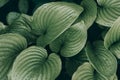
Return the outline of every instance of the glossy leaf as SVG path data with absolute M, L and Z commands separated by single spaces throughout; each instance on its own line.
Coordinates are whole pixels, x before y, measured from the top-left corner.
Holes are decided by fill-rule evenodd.
M 13 67 L 11 73 L 11 79 L 14 80 L 55 80 L 58 75 L 60 74 L 61 68 L 61 61 L 59 56 L 54 53 L 53 53 L 48 56 L 47 52 L 44 48 L 40 47 L 33 46 L 28 48 L 22 52 L 21 53 L 16 59 L 13 65 Z
M 82 50 L 85 45 L 87 38 L 87 31 L 85 27 L 83 20 L 82 22 L 75 24 L 72 26 L 61 35 L 59 36 L 61 37 L 59 37 L 50 44 L 50 47 L 53 52 L 59 53 L 63 56 L 65 57 L 69 57 L 73 56 L 77 54 Z
M 7 80 L 7 75 L 12 66 L 12 65 L 14 61 L 14 60 L 19 53 L 24 49 L 27 47 L 27 43 L 25 38 L 20 35 L 16 34 L 8 33 L 10 34 L 4 34 L 0 35 L 0 80 Z
M 111 0 L 113 1 L 109 0 L 97 0 L 98 6 L 98 12 L 96 22 L 97 23 L 101 25 L 111 27 L 111 26 L 116 19 L 120 16 L 120 0 Z
M 84 9 L 84 10 L 81 14 L 77 21 L 83 20 L 84 21 L 87 28 L 87 30 L 90 26 L 91 28 L 91 26 L 95 20 L 97 15 L 97 6 L 95 1 L 93 0 L 82 0 L 81 5 Z
M 118 58 L 120 58 L 120 16 L 113 24 L 112 26 L 107 33 L 104 40 L 104 44 L 107 49 L 111 49 L 109 50 Z
M 95 70 L 90 64 L 91 63 L 85 62 L 83 65 L 79 66 L 75 73 L 73 74 L 72 79 L 73 80 L 108 80 L 106 77 L 102 76 L 97 72 Z
M 38 43 L 39 41 L 38 45 L 41 46 L 45 47 L 48 43 L 49 44 L 59 36 L 66 30 L 70 27 L 80 14 L 83 10 L 83 8 L 82 7 L 78 5 L 73 3 L 61 2 L 50 2 L 52 3 L 47 3 L 41 6 L 34 12 L 33 17 L 33 25 L 32 29 L 33 29 L 35 34 L 40 35 L 39 39 L 38 37 Z
M 92 65 L 96 70 L 97 72 L 105 76 L 110 79 L 111 79 L 111 78 L 115 73 L 116 75 L 117 65 L 117 61 L 113 54 L 108 50 L 104 47 L 103 41 L 97 41 L 93 43 L 93 45 L 89 43 L 87 44 L 86 48 L 86 52 L 89 60 Z

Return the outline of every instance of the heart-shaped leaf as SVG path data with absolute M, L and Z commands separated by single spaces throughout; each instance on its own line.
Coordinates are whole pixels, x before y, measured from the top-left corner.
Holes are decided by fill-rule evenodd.
M 79 23 L 75 24 L 72 26 L 61 35 L 55 40 L 50 44 L 50 47 L 53 52 L 59 53 L 63 56 L 65 57 L 69 57 L 73 56 L 77 54 L 82 50 L 85 45 L 87 38 L 87 31 L 83 21 L 82 21 Z
M 59 56 L 54 53 L 53 53 L 48 56 L 47 52 L 44 48 L 40 47 L 39 47 L 34 46 L 30 47 L 26 49 L 22 52 L 21 53 L 16 59 L 13 65 L 13 67 L 11 71 L 11 80 L 55 80 L 55 79 L 59 74 L 61 70 L 61 61 Z
M 7 75 L 12 66 L 13 62 L 14 62 L 14 60 L 19 53 L 24 49 L 27 47 L 27 43 L 25 38 L 20 35 L 16 34 L 8 33 L 10 34 L 4 34 L 0 35 L 0 80 L 8 80 L 7 77 Z
M 87 29 L 92 25 L 96 18 L 97 14 L 97 6 L 95 1 L 93 0 L 82 0 L 81 5 L 84 9 L 84 10 L 81 14 L 77 21 L 83 20 L 84 21 L 87 28 Z
M 90 64 L 91 63 L 85 62 L 83 65 L 79 66 L 75 73 L 73 74 L 72 79 L 73 80 L 109 80 L 107 78 L 101 75 L 97 72 L 95 70 Z
M 120 59 L 120 16 L 113 24 L 112 26 L 107 33 L 104 40 L 104 45 L 107 49 L 111 49 L 110 50 L 116 57 Z
M 97 23 L 101 25 L 111 27 L 111 26 L 116 19 L 120 16 L 120 0 L 111 0 L 113 1 L 109 0 L 97 0 L 98 6 L 98 12 L 96 22 Z
M 69 28 L 78 17 L 83 10 L 83 8 L 82 7 L 78 5 L 73 3 L 61 2 L 50 2 L 52 3 L 47 3 L 41 6 L 34 12 L 33 17 L 33 25 L 32 29 L 34 30 L 35 34 L 40 35 L 40 37 L 38 39 L 38 45 L 41 46 L 45 47 L 46 45 L 51 43 L 54 40 L 66 30 Z
M 89 43 L 87 44 L 86 48 L 86 52 L 89 60 L 92 65 L 96 70 L 97 72 L 105 76 L 110 79 L 111 79 L 111 78 L 115 73 L 116 75 L 117 65 L 117 61 L 114 55 L 108 50 L 104 47 L 103 41 L 97 41 L 93 43 L 93 45 Z

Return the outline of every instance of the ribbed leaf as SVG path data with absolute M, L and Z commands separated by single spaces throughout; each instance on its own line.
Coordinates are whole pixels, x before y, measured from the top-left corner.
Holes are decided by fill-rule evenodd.
M 7 77 L 7 75 L 12 66 L 13 62 L 16 57 L 21 51 L 27 47 L 27 43 L 25 38 L 20 35 L 16 34 L 9 33 L 11 34 L 4 34 L 0 35 L 0 80 L 8 80 Z
M 113 24 L 112 26 L 107 33 L 104 40 L 104 45 L 107 49 L 111 49 L 110 50 L 116 57 L 120 59 L 120 16 Z
M 18 9 L 19 7 L 20 12 L 25 13 L 27 13 L 29 6 L 28 0 L 19 0 Z
M 31 27 L 32 17 L 24 14 L 21 14 L 19 18 L 12 23 L 9 27 L 9 31 L 8 32 L 12 33 L 16 33 L 20 34 L 26 38 L 28 42 L 32 42 L 36 39 L 36 35 L 35 37 L 32 33 Z
M 59 36 L 61 37 L 59 37 L 50 44 L 50 47 L 53 52 L 59 53 L 59 51 L 61 55 L 65 57 L 69 57 L 73 56 L 77 54 L 82 50 L 85 45 L 87 38 L 87 30 L 86 29 L 83 21 L 82 21 L 79 23 L 75 24 L 72 26 L 61 35 Z
M 20 17 L 20 14 L 16 12 L 9 12 L 7 16 L 7 22 L 9 25 L 13 23 L 14 21 Z
M 35 34 L 40 35 L 39 39 L 38 40 L 39 43 L 37 44 L 44 47 L 48 44 L 49 44 L 54 40 L 67 29 L 70 27 L 80 14 L 83 10 L 83 8 L 82 7 L 78 5 L 73 3 L 61 2 L 50 2 L 52 3 L 47 3 L 43 5 L 36 10 L 33 15 L 33 27 L 32 27 L 35 33 Z
M 87 29 L 92 25 L 96 18 L 97 14 L 97 6 L 95 1 L 93 0 L 82 0 L 81 5 L 84 9 L 84 10 L 80 16 L 77 21 L 83 20 L 84 21 L 87 28 Z
M 97 41 L 92 45 L 91 46 L 88 42 L 86 49 L 87 54 L 88 58 L 92 65 L 96 70 L 97 71 L 101 74 L 105 76 L 110 79 L 111 79 L 111 78 L 115 73 L 116 75 L 117 65 L 117 61 L 113 54 L 108 50 L 104 47 L 103 41 Z
M 0 8 L 4 6 L 9 0 L 0 0 Z
M 55 79 L 59 74 L 61 70 L 61 61 L 59 56 L 54 53 L 53 53 L 48 56 L 47 52 L 44 48 L 40 47 L 33 46 L 28 48 L 22 52 L 21 53 L 16 59 L 13 65 L 13 67 L 11 73 L 11 79 L 14 80 L 55 80 Z
M 71 76 L 72 76 L 75 71 L 76 71 L 79 66 L 83 64 L 83 63 L 88 61 L 84 48 L 80 53 L 72 57 L 68 58 L 66 58 L 65 63 L 66 70 L 70 77 Z
M 72 79 L 73 80 L 108 80 L 108 79 L 102 76 L 97 72 L 96 72 L 92 66 L 87 62 L 86 61 L 83 65 L 79 66 L 75 73 L 73 74 Z
M 98 15 L 96 21 L 98 24 L 105 26 L 111 27 L 111 26 L 116 19 L 120 16 L 120 0 L 111 0 L 113 1 L 109 0 L 97 0 L 98 6 L 99 4 L 98 9 Z

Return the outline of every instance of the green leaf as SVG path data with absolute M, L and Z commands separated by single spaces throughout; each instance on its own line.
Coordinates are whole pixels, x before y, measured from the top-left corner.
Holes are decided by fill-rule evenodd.
M 37 45 L 42 46 L 44 47 L 49 44 L 59 36 L 73 24 L 73 23 L 78 17 L 83 10 L 83 8 L 82 7 L 78 5 L 73 3 L 61 2 L 50 2 L 52 3 L 47 3 L 41 6 L 34 12 L 33 17 L 33 25 L 32 29 L 34 30 L 35 34 L 40 35 L 39 39 L 38 40 L 39 44 Z
M 29 8 L 29 5 L 28 0 L 19 0 L 19 2 L 18 7 L 21 13 L 27 13 Z
M 1 22 L 0 23 L 0 34 L 2 34 L 6 33 L 7 26 L 5 25 Z
M 0 0 L 0 8 L 4 6 L 9 0 Z
M 93 43 L 93 45 L 89 43 L 87 44 L 86 48 L 86 52 L 89 60 L 92 65 L 96 70 L 97 72 L 105 76 L 110 79 L 111 79 L 111 78 L 115 73 L 116 75 L 117 65 L 117 61 L 114 55 L 108 50 L 104 47 L 103 41 L 97 41 Z
M 23 36 L 27 39 L 28 43 L 33 42 L 34 41 L 35 43 L 36 36 L 32 34 L 31 24 L 32 20 L 32 17 L 25 14 L 21 14 L 19 18 L 12 23 L 9 27 L 9 29 L 8 33 L 17 33 Z
M 84 10 L 81 14 L 77 21 L 83 20 L 84 21 L 87 28 L 87 29 L 92 25 L 96 18 L 97 14 L 97 6 L 95 1 L 93 0 L 82 0 L 81 5 L 84 9 Z
M 120 59 L 120 16 L 113 24 L 112 26 L 107 33 L 104 40 L 104 45 L 107 49 L 111 49 L 110 50 L 116 57 Z
M 91 63 L 85 62 L 84 64 L 78 67 L 78 68 L 74 73 L 72 77 L 72 80 L 109 80 L 107 78 L 101 75 L 97 72 L 95 70 L 90 64 Z
M 109 0 L 97 0 L 98 6 L 98 12 L 96 22 L 97 23 L 104 26 L 111 27 L 111 26 L 116 19 L 120 16 L 120 0 L 111 0 L 113 1 Z
M 17 19 L 20 17 L 20 13 L 14 12 L 9 12 L 7 16 L 7 23 L 10 25 Z
M 9 33 L 0 35 L 0 80 L 7 80 L 7 75 L 12 66 L 12 65 L 14 61 L 14 60 L 19 53 L 24 49 L 27 47 L 27 43 L 25 38 L 18 34 L 13 34 L 11 33 L 7 34 Z
M 73 74 L 77 69 L 77 68 L 85 62 L 89 62 L 88 61 L 84 48 L 80 53 L 72 57 L 68 58 L 66 58 L 65 62 L 65 66 L 66 70 L 69 75 L 70 76 L 74 75 Z
M 54 53 L 53 53 L 48 56 L 47 52 L 44 48 L 40 47 L 33 46 L 31 47 L 30 47 L 26 49 L 22 52 L 21 53 L 16 59 L 13 65 L 13 67 L 11 73 L 11 79 L 14 80 L 55 80 L 58 75 L 60 74 L 61 68 L 61 61 L 59 56 Z
M 85 45 L 87 38 L 87 31 L 83 21 L 82 21 L 79 23 L 75 24 L 72 26 L 61 35 L 55 40 L 50 44 L 50 47 L 53 52 L 59 53 L 63 56 L 65 57 L 69 57 L 73 56 L 77 54 L 82 50 Z

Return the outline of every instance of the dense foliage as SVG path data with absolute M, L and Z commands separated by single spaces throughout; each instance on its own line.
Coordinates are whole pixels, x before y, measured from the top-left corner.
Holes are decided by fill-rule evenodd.
M 119 61 L 120 57 L 120 0 L 0 0 L 0 80 L 120 80 L 120 65 Z

